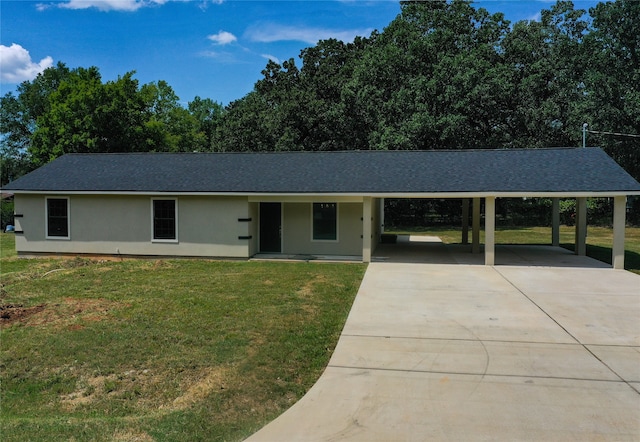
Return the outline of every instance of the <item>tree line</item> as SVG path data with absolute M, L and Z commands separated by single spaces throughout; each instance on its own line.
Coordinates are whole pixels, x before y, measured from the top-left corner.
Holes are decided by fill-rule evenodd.
M 439 2 L 401 2 L 401 14 L 382 31 L 347 44 L 334 40 L 325 40 L 301 52 L 300 68 L 292 58 L 280 65 L 270 61 L 251 93 L 227 107 L 216 150 L 289 150 L 509 148 L 532 148 L 581 145 L 583 122 L 591 130 L 640 135 L 640 2 L 620 0 L 614 3 L 600 3 L 588 12 L 576 9 L 571 1 L 561 1 L 541 13 L 541 21 L 522 21 L 511 25 L 502 14 L 492 14 L 465 1 Z M 640 178 L 640 138 L 589 134 L 588 145 L 602 146 L 636 178 Z
M 24 82 L 17 87 L 17 95 L 9 93 L 0 98 L 0 113 L 2 176 L 3 184 L 66 153 L 117 152 L 157 152 L 208 151 L 212 149 L 215 130 L 224 112 L 223 106 L 213 100 L 197 97 L 184 108 L 171 87 L 164 81 L 140 85 L 131 71 L 113 81 L 103 82 L 97 67 L 69 69 L 63 62 L 54 67 L 48 68 L 33 80 Z
M 571 1 L 560 1 L 541 12 L 540 21 L 508 22 L 501 13 L 492 14 L 464 0 L 401 2 L 399 15 L 383 30 L 347 43 L 330 38 L 301 51 L 298 61 L 269 62 L 250 93 L 226 106 L 208 98 L 197 97 L 184 107 L 170 85 L 163 81 L 140 85 L 132 71 L 115 80 L 104 82 L 97 67 L 71 69 L 61 62 L 0 98 L 0 153 L 3 184 L 63 154 L 74 152 L 155 152 L 390 149 L 533 148 L 582 145 L 582 123 L 588 123 L 588 146 L 601 146 L 633 176 L 640 180 L 640 138 L 596 133 L 640 134 L 640 2 L 629 0 L 601 3 L 587 11 L 575 8 Z

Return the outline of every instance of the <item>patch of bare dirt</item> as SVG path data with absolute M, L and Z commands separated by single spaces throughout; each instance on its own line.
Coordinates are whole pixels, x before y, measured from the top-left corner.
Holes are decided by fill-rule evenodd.
M 120 430 L 113 434 L 112 440 L 116 442 L 151 442 L 154 440 L 151 436 L 144 432 L 129 430 L 124 431 Z
M 71 393 L 60 396 L 61 404 L 64 409 L 72 411 L 81 406 L 92 404 L 100 400 L 110 397 L 115 397 L 119 400 L 135 398 L 139 405 L 144 406 L 143 392 L 151 389 L 164 381 L 163 377 L 152 375 L 150 370 L 145 369 L 143 370 L 132 370 L 117 374 L 90 376 L 81 376 L 77 381 L 75 390 Z
M 328 281 L 325 275 L 319 275 L 306 282 L 304 286 L 299 290 L 297 292 L 298 295 L 304 298 L 308 298 L 314 296 L 315 292 L 313 287 L 317 284 L 324 284 Z
M 30 317 L 44 310 L 47 304 L 45 304 L 29 307 L 25 307 L 22 305 L 6 304 L 4 305 L 0 305 L 0 327 L 4 327 L 17 322 L 25 322 Z
M 84 329 L 84 325 L 77 322 L 95 322 L 107 319 L 112 310 L 129 305 L 113 301 L 102 299 L 88 299 L 66 298 L 61 303 L 53 304 L 42 304 L 30 307 L 19 305 L 8 304 L 0 305 L 0 327 L 7 327 L 18 323 L 30 326 L 39 326 L 53 324 L 73 330 Z
M 297 291 L 296 293 L 299 297 L 307 302 L 303 303 L 301 307 L 307 314 L 315 316 L 317 313 L 317 306 L 314 301 L 314 299 L 316 296 L 316 292 L 315 287 L 318 285 L 322 285 L 327 283 L 327 278 L 323 275 L 319 275 L 306 282 L 304 286 Z
M 194 376 L 194 378 L 184 382 L 185 392 L 173 401 L 169 408 L 176 410 L 183 410 L 194 404 L 198 403 L 212 393 L 218 391 L 222 391 L 227 388 L 226 384 L 229 375 L 229 371 L 223 367 L 210 367 Z
M 82 376 L 78 378 L 75 390 L 71 393 L 60 396 L 60 404 L 64 410 L 73 411 L 80 407 L 87 406 L 109 399 L 134 401 L 137 409 L 149 411 L 155 410 L 162 413 L 186 409 L 199 403 L 211 394 L 225 391 L 231 385 L 239 381 L 230 375 L 231 370 L 223 367 L 211 367 L 188 374 L 181 382 L 181 393 L 178 397 L 170 398 L 166 396 L 166 387 L 168 380 L 169 373 L 154 373 L 150 370 L 131 370 L 116 374 L 89 376 Z

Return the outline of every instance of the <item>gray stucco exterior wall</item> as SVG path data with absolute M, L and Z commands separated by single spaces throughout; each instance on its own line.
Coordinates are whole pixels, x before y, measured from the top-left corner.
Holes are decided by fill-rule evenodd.
M 23 216 L 16 218 L 16 230 L 23 233 L 16 235 L 16 250 L 22 255 L 45 253 L 61 254 L 227 257 L 232 258 L 249 258 L 259 252 L 260 203 L 241 196 L 201 196 L 95 195 L 66 195 L 20 194 L 15 198 L 15 212 Z M 312 202 L 282 202 L 282 254 L 347 255 L 362 256 L 363 204 L 358 202 L 338 202 L 338 238 L 334 241 L 318 241 L 312 239 Z M 152 200 L 157 199 L 175 199 L 177 211 L 177 239 L 173 241 L 153 241 L 152 236 Z M 46 198 L 68 198 L 69 238 L 46 238 Z M 373 242 L 377 243 L 378 232 L 374 232 Z
M 362 203 L 338 203 L 338 211 L 337 234 L 339 238 L 335 241 L 316 241 L 312 239 L 312 203 L 283 203 L 283 253 L 288 254 L 346 255 L 362 255 L 362 220 Z
M 238 221 L 250 217 L 247 197 L 176 196 L 178 217 L 177 222 L 177 242 L 157 242 L 152 240 L 152 197 L 131 195 L 47 195 L 47 197 L 63 197 L 69 199 L 69 239 L 47 239 L 46 234 L 46 196 L 36 194 L 22 194 L 15 197 L 15 212 L 23 216 L 16 218 L 16 230 L 24 232 L 16 236 L 16 248 L 19 254 L 40 253 L 62 253 L 128 255 L 210 256 L 246 258 L 250 256 L 250 241 L 246 238 L 251 235 L 252 223 Z

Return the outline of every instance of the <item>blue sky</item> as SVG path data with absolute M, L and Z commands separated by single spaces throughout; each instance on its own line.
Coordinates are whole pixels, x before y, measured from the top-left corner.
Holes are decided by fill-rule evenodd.
M 336 38 L 351 42 L 356 35 L 368 36 L 374 29 L 382 31 L 400 12 L 399 1 L 376 0 L 310 1 L 184 0 L 67 0 L 61 1 L 1 0 L 0 5 L 0 82 L 2 94 L 13 91 L 19 82 L 32 79 L 41 70 L 60 61 L 72 68 L 98 66 L 105 82 L 131 71 L 136 71 L 135 77 L 141 84 L 161 80 L 167 81 L 185 104 L 196 96 L 207 98 L 226 104 L 250 92 L 270 58 L 280 62 L 294 57 L 297 61 L 301 49 L 314 45 L 319 39 Z M 513 22 L 525 19 L 537 19 L 541 10 L 550 8 L 553 2 L 530 0 L 484 0 L 474 4 L 494 12 L 502 12 Z M 576 8 L 588 9 L 598 2 L 591 0 L 576 0 Z

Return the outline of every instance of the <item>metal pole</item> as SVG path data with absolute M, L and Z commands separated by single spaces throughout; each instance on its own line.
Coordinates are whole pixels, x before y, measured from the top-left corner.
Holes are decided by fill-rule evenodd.
M 582 129 L 583 135 L 583 146 L 581 147 L 585 148 L 586 146 L 586 135 L 587 131 L 588 123 L 584 123 L 583 126 L 583 131 Z

